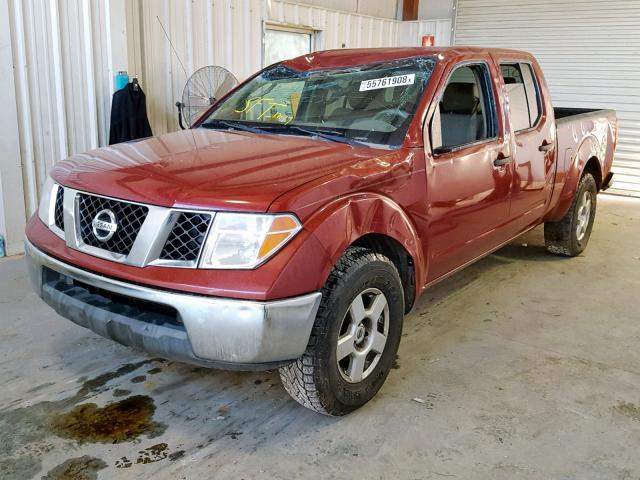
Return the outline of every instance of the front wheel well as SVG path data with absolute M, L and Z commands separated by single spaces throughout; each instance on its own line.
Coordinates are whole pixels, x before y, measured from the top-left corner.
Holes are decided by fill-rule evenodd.
M 413 259 L 404 246 L 392 237 L 382 234 L 370 233 L 359 238 L 351 245 L 365 247 L 377 253 L 383 254 L 391 260 L 398 271 L 402 282 L 405 304 L 405 314 L 409 312 L 414 304 L 416 295 L 415 276 L 415 269 Z
M 597 190 L 600 191 L 602 184 L 602 172 L 600 164 L 598 159 L 594 156 L 587 161 L 583 171 L 583 175 L 586 173 L 590 173 L 596 181 Z

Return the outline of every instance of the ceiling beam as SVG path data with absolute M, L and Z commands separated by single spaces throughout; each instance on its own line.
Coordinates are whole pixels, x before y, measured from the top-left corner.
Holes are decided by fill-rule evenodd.
M 403 0 L 403 4 L 402 19 L 404 21 L 418 20 L 419 0 Z

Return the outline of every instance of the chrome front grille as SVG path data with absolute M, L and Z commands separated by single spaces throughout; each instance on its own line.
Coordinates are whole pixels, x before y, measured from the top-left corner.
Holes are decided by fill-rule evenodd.
M 125 264 L 143 267 L 148 265 L 189 268 L 196 268 L 204 242 L 215 213 L 211 212 L 190 211 L 136 203 L 83 192 L 70 188 L 59 186 L 53 195 L 48 224 L 52 231 L 65 240 L 67 246 L 94 256 Z M 112 235 L 104 235 L 106 227 L 114 229 Z M 105 228 L 105 210 L 109 220 Z
M 80 239 L 85 244 L 114 253 L 126 256 L 130 253 L 136 238 L 147 216 L 149 209 L 145 206 L 82 193 L 78 193 L 78 222 Z M 95 235 L 92 222 L 102 210 L 110 210 L 114 214 L 118 226 L 113 236 L 106 241 L 102 241 Z
M 160 260 L 165 260 L 184 261 L 189 262 L 197 260 L 203 243 L 211 221 L 211 215 L 192 212 L 181 212 L 176 222 L 173 227 L 160 255 Z
M 60 230 L 64 231 L 64 212 L 63 208 L 64 192 L 64 188 L 58 187 L 56 190 L 56 194 L 54 210 L 54 222 L 55 226 L 59 228 Z

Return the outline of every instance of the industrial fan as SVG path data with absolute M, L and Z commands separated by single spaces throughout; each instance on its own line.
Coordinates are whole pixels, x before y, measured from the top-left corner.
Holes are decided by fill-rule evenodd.
M 182 129 L 186 126 L 191 127 L 200 116 L 213 104 L 237 85 L 238 81 L 232 73 L 223 67 L 217 66 L 206 66 L 197 70 L 189 77 L 184 88 L 181 101 L 176 102 L 179 124 Z

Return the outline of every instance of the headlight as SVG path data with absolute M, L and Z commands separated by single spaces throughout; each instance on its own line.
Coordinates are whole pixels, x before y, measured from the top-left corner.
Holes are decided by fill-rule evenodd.
M 58 185 L 53 181 L 51 177 L 48 177 L 43 188 L 38 210 L 38 215 L 42 222 L 49 227 L 54 223 L 55 195 L 57 192 Z
M 295 216 L 288 214 L 271 215 L 259 214 L 223 213 L 215 214 L 214 222 L 205 243 L 203 254 L 200 263 L 200 268 L 219 269 L 249 269 L 254 268 L 276 253 L 282 247 L 301 229 L 301 225 Z

